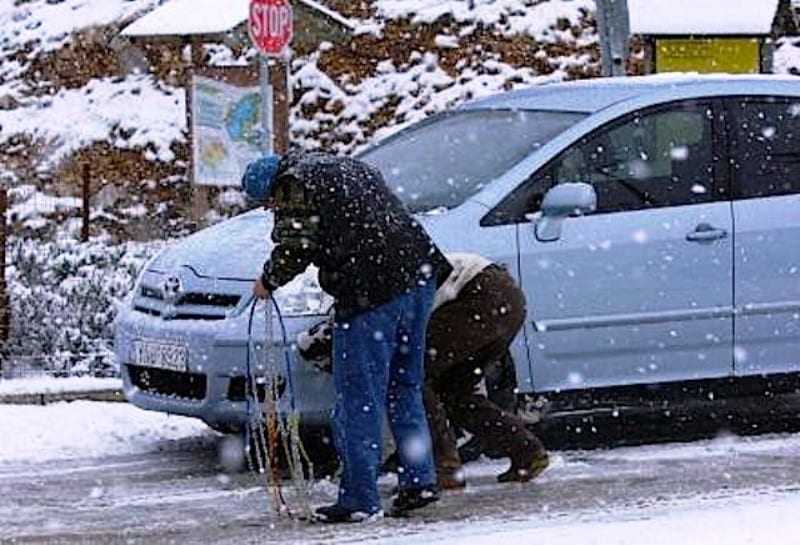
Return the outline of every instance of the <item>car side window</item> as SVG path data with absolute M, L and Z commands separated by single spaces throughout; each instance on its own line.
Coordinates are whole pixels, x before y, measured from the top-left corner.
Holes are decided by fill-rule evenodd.
M 800 99 L 761 99 L 744 98 L 728 101 L 732 142 L 732 162 L 735 193 L 735 198 L 753 198 L 800 193 Z
M 504 201 L 491 216 L 496 219 L 505 218 L 505 223 L 525 221 L 525 215 L 538 212 L 545 193 L 555 184 L 581 182 L 593 185 L 598 195 L 598 213 L 605 213 L 701 203 L 717 200 L 724 191 L 715 185 L 716 154 L 714 111 L 709 103 L 685 102 L 653 110 L 634 113 L 595 131 L 563 152 Z

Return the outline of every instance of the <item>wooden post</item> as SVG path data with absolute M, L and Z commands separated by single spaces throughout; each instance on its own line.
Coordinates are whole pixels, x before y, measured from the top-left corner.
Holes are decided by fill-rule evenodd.
M 209 210 L 208 190 L 206 186 L 198 185 L 195 176 L 195 158 L 193 126 L 193 110 L 194 106 L 193 83 L 195 71 L 202 65 L 203 57 L 202 43 L 195 38 L 188 42 L 190 50 L 190 62 L 186 69 L 184 85 L 186 90 L 186 107 L 187 139 L 189 151 L 188 163 L 189 167 L 189 178 L 192 190 L 191 215 L 194 221 L 201 222 Z
M 4 185 L 0 187 L 0 340 L 4 345 L 9 339 L 11 313 L 10 304 L 10 299 L 7 292 L 6 273 L 7 217 L 8 200 L 7 189 Z M 4 370 L 6 363 L 6 354 L 4 348 L 0 354 L 0 377 L 3 376 Z
M 284 154 L 288 151 L 290 143 L 289 124 L 290 102 L 290 93 L 288 79 L 288 61 L 281 59 L 276 59 L 271 67 L 270 74 L 271 83 L 273 90 L 273 111 L 274 151 L 279 154 Z
M 82 165 L 82 218 L 81 241 L 84 242 L 88 242 L 90 234 L 90 198 L 91 182 L 90 178 L 91 172 L 90 166 L 88 162 L 84 162 Z
M 189 181 L 193 185 L 195 181 L 194 178 L 194 166 L 193 117 L 193 81 L 195 48 L 193 44 L 189 41 L 190 53 L 190 60 L 184 71 L 184 79 L 183 83 L 186 95 L 186 112 L 185 112 L 187 128 L 187 141 L 189 152 L 187 160 Z M 185 46 L 187 42 L 180 42 Z M 181 59 L 184 52 L 181 51 Z

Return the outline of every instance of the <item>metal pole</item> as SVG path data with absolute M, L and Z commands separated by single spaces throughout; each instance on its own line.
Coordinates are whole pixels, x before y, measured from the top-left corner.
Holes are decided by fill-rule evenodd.
M 273 101 L 272 90 L 270 83 L 270 69 L 268 59 L 265 55 L 259 55 L 259 77 L 261 94 L 262 134 L 262 149 L 265 154 L 273 153 L 273 110 L 272 105 Z
M 598 31 L 601 51 L 602 75 L 606 77 L 612 76 L 619 77 L 626 75 L 626 63 L 628 55 L 630 32 L 629 13 L 627 0 L 597 0 L 597 11 Z
M 272 68 L 271 78 L 273 97 L 273 101 L 272 105 L 274 110 L 272 117 L 273 121 L 273 147 L 276 152 L 280 154 L 284 154 L 288 152 L 289 146 L 289 103 L 290 105 L 288 74 L 288 59 L 278 58 Z

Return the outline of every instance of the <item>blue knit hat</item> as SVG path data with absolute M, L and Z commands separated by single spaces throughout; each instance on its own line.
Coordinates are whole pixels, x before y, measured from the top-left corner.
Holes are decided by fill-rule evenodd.
M 279 155 L 271 154 L 260 158 L 250 163 L 247 167 L 241 181 L 242 188 L 248 200 L 259 203 L 263 203 L 270 195 L 279 167 L 281 158 Z

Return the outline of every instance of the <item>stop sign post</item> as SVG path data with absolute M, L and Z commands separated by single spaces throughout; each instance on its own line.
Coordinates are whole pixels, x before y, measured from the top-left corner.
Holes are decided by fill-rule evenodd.
M 276 149 L 280 153 L 285 153 L 288 148 L 288 120 L 289 116 L 288 93 L 288 68 L 281 58 L 291 42 L 294 32 L 293 10 L 289 0 L 250 0 L 248 30 L 252 43 L 260 52 L 260 77 L 262 100 L 263 151 L 268 154 Z M 275 71 L 271 78 L 268 57 L 275 58 Z M 273 89 L 277 87 L 278 91 L 273 100 Z M 274 127 L 276 123 L 279 129 L 276 137 Z
M 280 56 L 292 40 L 294 31 L 293 24 L 293 11 L 289 0 L 251 0 L 250 4 L 248 29 L 252 41 L 262 54 L 269 56 Z

